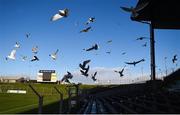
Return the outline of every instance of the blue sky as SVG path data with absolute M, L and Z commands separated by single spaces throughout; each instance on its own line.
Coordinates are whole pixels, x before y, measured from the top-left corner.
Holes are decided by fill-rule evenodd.
M 9 74 L 23 74 L 30 75 L 34 77 L 40 69 L 55 69 L 58 73 L 59 80 L 67 71 L 78 71 L 78 66 L 83 60 L 90 59 L 92 60 L 90 64 L 91 68 L 103 67 L 104 68 L 114 68 L 123 67 L 125 61 L 130 61 L 139 60 L 144 57 L 146 61 L 134 67 L 128 66 L 129 71 L 135 76 L 140 74 L 142 67 L 144 72 L 145 73 L 150 74 L 150 61 L 149 40 L 141 41 L 136 41 L 135 38 L 142 36 L 149 36 L 149 29 L 148 25 L 138 23 L 130 20 L 130 14 L 125 12 L 120 9 L 120 6 L 135 6 L 138 0 L 64 0 L 0 0 L 0 12 L 1 16 L 0 21 L 0 63 L 0 74 L 4 75 Z M 168 68 L 175 67 L 171 61 L 174 54 L 180 55 L 180 30 L 155 30 L 156 50 L 156 65 L 164 71 L 164 57 L 167 57 L 167 62 Z M 69 8 L 70 12 L 69 16 L 54 22 L 50 22 L 50 18 L 60 10 L 65 8 Z M 13 48 L 16 41 L 21 44 L 21 48 L 17 50 L 17 58 L 15 62 L 10 60 L 6 61 L 5 58 Z M 97 20 L 89 25 L 92 26 L 92 30 L 87 33 L 78 33 L 81 29 L 88 27 L 83 24 L 87 21 L 89 17 L 95 17 Z M 33 55 L 31 51 L 32 47 L 38 45 L 39 49 L 39 53 L 36 55 L 40 58 L 40 62 L 29 62 L 30 59 Z M 86 52 L 81 49 L 90 47 L 95 43 L 99 44 L 100 48 L 98 51 Z M 57 49 L 59 49 L 58 58 L 55 62 L 48 55 Z M 20 55 L 27 55 L 29 60 L 24 62 L 20 60 Z M 25 38 L 25 33 L 31 33 L 30 39 Z M 142 46 L 146 41 L 148 42 L 148 46 L 144 48 Z M 109 40 L 113 40 L 111 44 L 105 43 Z M 121 53 L 125 51 L 127 54 L 122 56 Z M 111 54 L 106 54 L 107 51 L 111 51 Z M 102 75 L 100 79 L 103 79 Z

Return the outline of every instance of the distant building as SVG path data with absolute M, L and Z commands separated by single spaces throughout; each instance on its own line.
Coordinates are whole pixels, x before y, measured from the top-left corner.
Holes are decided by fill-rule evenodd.
M 21 83 L 25 81 L 26 80 L 22 77 L 8 76 L 2 76 L 4 77 L 0 77 L 0 83 L 15 83 L 20 82 Z
M 55 71 L 56 70 L 39 70 L 38 74 L 37 75 L 37 82 L 50 82 L 54 83 L 57 82 L 57 75 Z

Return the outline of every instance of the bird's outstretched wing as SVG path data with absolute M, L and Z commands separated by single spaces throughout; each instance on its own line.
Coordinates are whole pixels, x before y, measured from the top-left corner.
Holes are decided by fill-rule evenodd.
M 15 57 L 16 55 L 16 50 L 12 50 L 10 54 L 10 56 Z
M 72 74 L 68 71 L 67 70 L 68 75 L 70 75 Z
M 118 71 L 114 70 L 114 72 L 119 73 Z
M 90 51 L 94 49 L 94 47 L 93 47 L 86 49 L 86 51 Z
M 87 64 L 92 60 L 85 60 L 83 63 L 84 66 L 86 66 L 86 64 Z
M 125 55 L 126 53 L 127 52 L 123 52 L 122 55 Z
M 80 31 L 80 33 L 84 32 L 88 32 L 91 28 L 92 27 L 88 27 Z
M 132 12 L 132 8 L 124 7 L 120 7 L 121 9 L 127 12 Z
M 84 69 L 85 65 L 84 67 L 82 64 L 79 64 L 79 67 L 82 69 Z
M 82 70 L 80 70 L 81 74 L 84 75 L 86 73 Z
M 59 49 L 57 49 L 55 53 L 55 55 L 58 53 Z
M 7 57 L 10 59 L 15 60 L 16 58 L 16 50 L 14 48 L 9 55 Z M 7 59 L 7 58 L 6 57 L 6 59 Z
M 85 71 L 86 69 L 85 73 L 88 73 L 90 67 L 89 64 L 87 68 L 84 68 Z
M 97 75 L 97 71 L 96 71 L 93 76 L 95 77 Z
M 135 63 L 132 62 L 126 62 L 124 63 L 131 65 Z
M 149 3 L 150 2 L 146 2 L 146 3 L 141 4 L 136 7 L 135 10 L 137 12 L 138 12 L 145 8 Z
M 125 66 L 121 71 L 122 74 L 123 72 L 125 68 Z
M 81 74 L 87 77 L 88 76 L 87 71 L 84 72 L 83 70 L 80 70 Z
M 37 56 L 33 56 L 33 60 L 32 58 L 31 61 L 39 61 L 39 58 Z
M 107 43 L 111 43 L 112 41 L 113 40 L 109 40 L 108 42 L 107 40 Z
M 139 63 L 143 61 L 145 61 L 145 59 L 142 59 L 136 62 L 135 63 L 135 64 Z
M 55 21 L 60 19 L 64 17 L 59 14 L 55 14 L 51 19 L 51 21 Z

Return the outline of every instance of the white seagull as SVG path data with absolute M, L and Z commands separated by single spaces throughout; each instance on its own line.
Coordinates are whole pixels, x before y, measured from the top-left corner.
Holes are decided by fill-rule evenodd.
M 6 60 L 11 59 L 11 60 L 15 60 L 16 58 L 16 49 L 13 49 L 10 54 L 6 57 Z
M 52 21 L 56 21 L 64 17 L 67 17 L 69 14 L 69 10 L 67 8 L 63 10 L 59 10 L 59 12 L 52 17 L 51 20 Z
M 90 17 L 86 23 L 86 25 L 90 24 L 90 23 L 95 21 L 95 17 Z
M 20 48 L 20 45 L 17 41 L 16 44 L 13 46 L 16 48 Z
M 32 52 L 35 54 L 39 53 L 38 52 L 38 46 L 36 46 L 32 48 Z
M 56 52 L 53 53 L 48 56 L 52 56 L 50 57 L 54 60 L 58 59 L 57 58 L 57 54 L 59 50 L 58 48 L 56 51 Z

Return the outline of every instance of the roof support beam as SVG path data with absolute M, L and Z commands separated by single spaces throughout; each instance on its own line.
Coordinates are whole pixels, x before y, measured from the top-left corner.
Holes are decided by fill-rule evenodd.
M 154 35 L 154 31 L 153 22 L 151 22 L 150 27 L 150 50 L 151 62 L 150 67 L 151 65 L 151 80 L 155 80 L 156 78 L 156 77 L 155 74 L 156 76 L 155 65 L 156 67 L 155 62 L 155 44 Z

